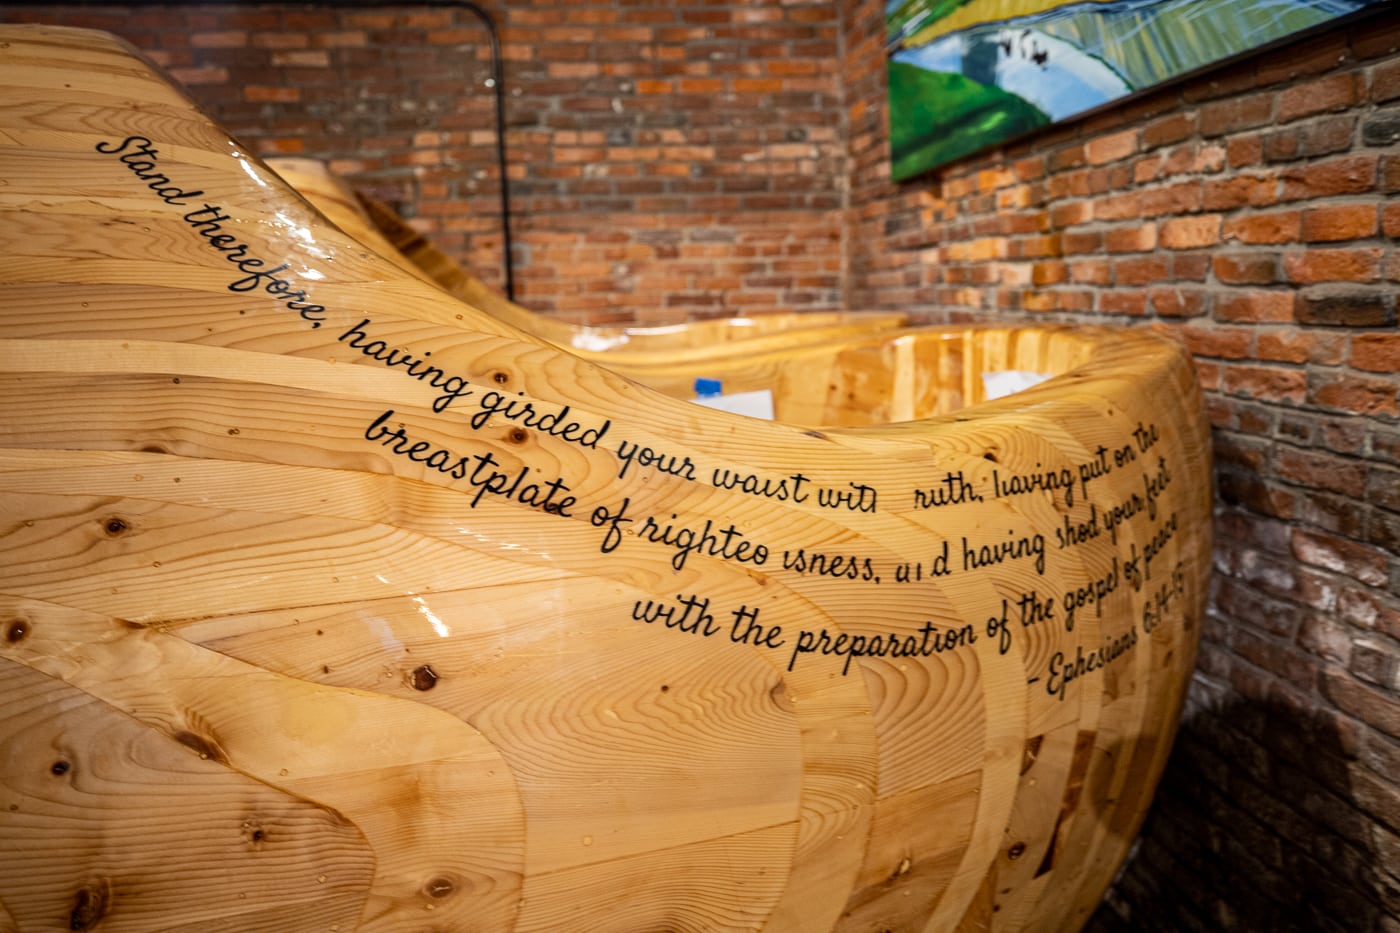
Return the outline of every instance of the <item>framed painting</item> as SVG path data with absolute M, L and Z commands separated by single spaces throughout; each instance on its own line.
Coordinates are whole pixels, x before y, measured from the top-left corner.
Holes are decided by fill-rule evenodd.
M 886 0 L 886 22 L 892 179 L 903 180 L 987 147 L 1082 114 L 1217 63 L 1380 4 L 1388 0 L 1004 0 Z

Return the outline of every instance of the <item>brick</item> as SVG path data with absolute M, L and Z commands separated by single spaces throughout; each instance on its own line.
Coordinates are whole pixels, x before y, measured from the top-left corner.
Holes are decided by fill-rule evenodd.
M 1319 444 L 1328 449 L 1357 456 L 1363 455 L 1368 432 L 1365 424 L 1354 419 L 1346 418 L 1324 418 L 1318 425 L 1320 433 Z M 1341 335 L 1328 334 L 1327 337 L 1337 337 Z
M 220 66 L 205 66 L 185 67 L 168 69 L 170 74 L 177 82 L 186 85 L 226 85 L 229 81 L 229 74 L 227 68 Z
M 1141 135 L 1141 145 L 1148 149 L 1179 142 L 1191 136 L 1196 131 L 1196 114 L 1192 112 L 1174 114 L 1155 120 L 1142 128 Z
M 1172 277 L 1182 282 L 1206 282 L 1210 269 L 1210 257 L 1208 253 L 1202 252 L 1175 253 L 1169 257 Z
M 1226 178 L 1208 180 L 1204 183 L 1201 204 L 1204 209 L 1213 211 L 1228 210 L 1244 207 L 1262 207 L 1271 205 L 1277 201 L 1280 186 L 1276 176 L 1258 176 L 1238 175 Z
M 1110 264 L 1104 260 L 1074 260 L 1069 263 L 1069 273 L 1071 280 L 1077 283 L 1106 285 L 1112 281 L 1112 272 Z
M 1088 181 L 1090 192 L 1096 194 L 1114 190 L 1119 190 L 1131 187 L 1133 181 L 1134 165 L 1111 165 L 1107 168 L 1101 167 L 1091 169 L 1088 174 Z
M 1197 317 L 1209 313 L 1211 306 L 1211 294 L 1205 290 L 1174 288 L 1154 288 L 1149 290 L 1148 299 L 1153 310 L 1159 316 L 1176 318 Z
M 1090 140 L 1086 146 L 1086 157 L 1090 165 L 1101 165 L 1127 158 L 1138 151 L 1138 129 L 1132 129 Z
M 1093 202 L 1093 214 L 1096 219 L 1103 220 L 1111 220 L 1134 219 L 1142 216 L 1142 193 L 1134 191 L 1123 193 L 1098 199 Z
M 1061 233 L 1061 245 L 1065 255 L 1074 255 L 1096 253 L 1104 248 L 1104 235 L 1096 231 L 1080 231 L 1068 230 Z M 1155 234 L 1155 225 L 1153 227 Z
M 1391 644 L 1378 639 L 1359 639 L 1352 645 L 1351 662 L 1346 669 L 1361 680 L 1392 692 L 1400 685 L 1400 652 Z
M 1274 244 L 1296 242 L 1301 234 L 1301 212 L 1294 210 L 1245 215 L 1228 219 L 1223 226 L 1222 238 L 1250 244 Z
M 1160 156 L 1150 156 L 1133 162 L 1133 184 L 1142 185 L 1159 178 L 1162 174 L 1163 161 Z
M 1256 343 L 1256 351 L 1260 360 L 1299 363 L 1315 363 L 1323 365 L 1339 365 L 1345 357 L 1345 338 L 1341 335 L 1332 333 L 1301 330 L 1291 328 L 1277 331 L 1259 332 Z
M 300 89 L 296 87 L 275 87 L 248 85 L 243 88 L 243 98 L 249 102 L 278 102 L 282 103 L 299 101 L 301 97 Z
M 1354 114 L 1341 114 L 1290 125 L 1280 129 L 1264 133 L 1261 138 L 1263 160 L 1270 163 L 1316 158 L 1321 156 L 1345 152 L 1352 148 L 1355 139 L 1357 119 Z
M 1198 216 L 1173 218 L 1163 223 L 1160 232 L 1160 241 L 1162 246 L 1168 249 L 1189 249 L 1211 246 L 1219 243 L 1221 228 L 1221 216 L 1216 213 Z
M 1158 226 L 1154 221 L 1123 228 L 1108 231 L 1103 234 L 1102 247 L 1110 253 L 1137 252 L 1146 252 L 1157 248 Z
M 1193 355 L 1232 360 L 1245 360 L 1251 357 L 1253 349 L 1253 334 L 1249 329 L 1240 327 L 1235 328 L 1214 326 L 1210 327 L 1185 327 L 1180 334 Z M 1221 453 L 1223 441 L 1217 437 L 1217 453 Z M 1260 463 L 1252 463 L 1251 467 L 1258 467 Z
M 1339 670 L 1328 669 L 1323 672 L 1321 683 L 1323 695 L 1333 702 L 1342 711 L 1354 716 L 1393 738 L 1400 738 L 1400 703 L 1393 697 L 1353 678 Z
M 1372 204 L 1347 204 L 1343 205 L 1330 205 L 1304 210 L 1302 214 L 1301 235 L 1303 240 L 1309 242 L 1341 241 L 1366 238 L 1374 235 L 1378 227 L 1378 207 Z
M 1308 290 L 1299 295 L 1296 319 L 1298 323 L 1353 327 L 1376 327 L 1393 326 L 1397 320 L 1393 295 L 1386 291 L 1339 288 L 1334 286 Z
M 1393 239 L 1400 239 L 1400 202 L 1386 204 L 1382 209 L 1381 230 L 1384 235 Z
M 1058 173 L 1067 169 L 1083 167 L 1087 162 L 1086 150 L 1083 144 L 1073 144 L 1051 152 L 1047 161 L 1048 170 L 1053 173 Z
M 1204 101 L 1231 95 L 1236 95 L 1255 86 L 1255 69 L 1247 62 L 1243 62 L 1231 67 L 1214 70 L 1204 77 L 1188 83 L 1182 90 L 1182 99 L 1189 103 Z
M 1369 282 L 1378 280 L 1380 276 L 1380 264 L 1384 252 L 1378 248 L 1358 248 L 1354 249 L 1312 249 L 1305 252 L 1285 254 L 1283 262 L 1284 271 L 1289 280 L 1301 284 L 1311 284 L 1327 282 Z
M 1301 364 L 1307 362 L 1309 357 L 1308 336 L 1294 328 L 1287 331 L 1259 333 L 1257 355 L 1260 360 Z
M 1349 624 L 1365 630 L 1393 636 L 1400 632 L 1400 614 L 1391 613 L 1388 621 L 1386 609 L 1383 603 L 1383 597 L 1374 591 L 1353 586 L 1349 586 L 1339 592 L 1337 600 L 1337 610 L 1339 617 Z M 1388 625 L 1387 621 L 1395 622 L 1397 625 Z
M 1069 275 L 1067 264 L 1063 262 L 1037 262 L 1032 265 L 1030 277 L 1031 283 L 1039 287 L 1049 285 L 1058 284 L 1068 281 Z
M 1167 214 L 1182 214 L 1191 213 L 1200 209 L 1203 199 L 1203 183 L 1197 179 L 1190 181 L 1144 191 L 1140 196 L 1140 211 L 1143 216 L 1159 216 Z
M 327 68 L 331 64 L 328 51 L 318 49 L 314 50 L 286 49 L 273 51 L 271 55 L 271 62 L 274 67 L 300 67 Z
M 1352 194 L 1361 194 L 1374 190 L 1377 182 L 1378 159 L 1375 155 L 1361 154 L 1287 169 L 1283 173 L 1284 188 L 1282 200 L 1312 199 Z
M 247 32 L 240 30 L 225 30 L 214 32 L 199 32 L 189 35 L 189 43 L 191 47 L 205 49 L 232 48 L 245 48 L 250 40 Z
M 1203 146 L 1197 151 L 1189 168 L 1190 172 L 1209 174 L 1221 172 L 1227 166 L 1227 149 L 1219 144 Z
M 1059 203 L 1052 206 L 1049 213 L 1050 224 L 1052 228 L 1057 229 L 1078 225 L 1088 222 L 1092 216 L 1091 206 L 1086 202 L 1076 201 L 1064 203 Z
M 337 31 L 318 33 L 310 37 L 313 45 L 325 48 L 363 48 L 369 45 L 368 34 L 362 30 L 342 30 Z M 439 36 L 435 34 L 429 36 L 430 44 L 438 41 Z
M 1310 376 L 1307 397 L 1309 403 L 1328 408 L 1342 410 L 1361 415 L 1393 416 L 1400 412 L 1400 407 L 1397 403 L 1395 383 L 1391 381 L 1346 374 L 1315 373 Z
M 1279 450 L 1276 459 L 1276 468 L 1279 478 L 1315 489 L 1322 489 L 1355 499 L 1364 497 L 1367 473 L 1364 464 L 1331 453 L 1303 450 L 1283 445 Z
M 1361 544 L 1333 536 L 1310 533 L 1299 529 L 1294 529 L 1292 545 L 1294 556 L 1304 563 L 1341 573 L 1370 586 L 1383 586 L 1386 581 L 1386 561 L 1384 555 Z
M 1283 123 L 1324 112 L 1344 109 L 1356 103 L 1360 96 L 1357 77 L 1353 72 L 1329 75 L 1289 87 L 1280 92 L 1277 100 L 1276 121 Z
M 1099 300 L 1099 309 L 1105 313 L 1138 316 L 1144 316 L 1147 310 L 1146 306 L 1147 300 L 1145 293 L 1138 290 L 1114 290 L 1101 293 Z
M 1395 374 L 1400 372 L 1400 334 L 1390 333 L 1357 334 L 1351 338 L 1350 364 L 1353 368 L 1374 372 Z
M 1149 256 L 1131 259 L 1118 260 L 1113 263 L 1115 285 L 1123 286 L 1135 286 L 1164 281 L 1170 277 L 1167 259 L 1161 256 Z
M 1273 100 L 1271 96 L 1263 93 L 1245 96 L 1230 97 L 1223 100 L 1204 104 L 1199 110 L 1199 127 L 1201 135 L 1209 138 L 1265 125 L 1273 119 Z
M 1366 115 L 1362 120 L 1361 131 L 1362 141 L 1364 145 L 1380 147 L 1392 145 L 1400 141 L 1400 107 L 1393 107 Z
M 1269 285 L 1278 280 L 1279 260 L 1278 254 L 1274 252 L 1229 252 L 1215 254 L 1212 264 L 1212 270 L 1216 278 L 1222 283 L 1234 285 Z
M 1380 162 L 1381 180 L 1382 190 L 1389 192 L 1400 191 L 1400 155 L 1385 156 Z
M 1303 371 L 1276 366 L 1232 365 L 1224 371 L 1223 388 L 1228 394 L 1269 401 L 1297 404 L 1305 401 L 1307 393 L 1307 377 Z
M 1315 682 L 1320 665 L 1317 659 L 1309 657 L 1292 646 L 1275 639 L 1257 634 L 1242 626 L 1236 630 L 1231 641 L 1231 646 L 1236 655 L 1292 684 L 1309 687 Z
M 1373 511 L 1369 520 L 1365 537 L 1368 542 L 1389 553 L 1400 553 L 1400 516 L 1393 513 L 1381 511 Z
M 1234 290 L 1216 297 L 1216 318 L 1221 321 L 1267 323 L 1279 323 L 1292 322 L 1295 317 L 1295 294 L 1289 290 L 1266 291 L 1262 290 Z
M 1367 501 L 1381 508 L 1400 513 L 1400 471 L 1372 466 L 1368 472 L 1366 496 Z
M 1227 163 L 1232 169 L 1257 165 L 1263 160 L 1263 146 L 1261 137 L 1255 133 L 1231 137 L 1226 142 Z
M 1300 42 L 1291 43 L 1277 55 L 1269 56 L 1260 63 L 1258 78 L 1260 85 L 1291 80 L 1332 70 L 1347 59 L 1346 37 L 1344 32 L 1337 30 Z
M 1400 97 L 1400 59 L 1379 63 L 1371 69 L 1370 84 L 1367 97 L 1373 102 L 1382 103 Z
M 1324 661 L 1332 661 L 1345 666 L 1351 660 L 1353 634 L 1349 628 L 1336 622 L 1328 616 L 1316 613 L 1308 613 L 1304 618 L 1297 639 L 1298 645 L 1311 654 Z M 1313 687 L 1310 682 L 1307 687 Z

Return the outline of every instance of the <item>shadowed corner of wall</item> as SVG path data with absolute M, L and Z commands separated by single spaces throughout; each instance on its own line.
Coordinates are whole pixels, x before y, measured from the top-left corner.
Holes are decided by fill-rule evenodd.
M 1400 866 L 1376 851 L 1376 823 L 1360 809 L 1352 772 L 1362 768 L 1335 727 L 1322 716 L 1279 703 L 1252 701 L 1233 694 L 1220 703 L 1202 702 L 1206 689 L 1196 680 L 1173 751 L 1146 822 L 1129 857 L 1083 933 L 1355 933 L 1393 929 L 1385 923 L 1400 914 Z

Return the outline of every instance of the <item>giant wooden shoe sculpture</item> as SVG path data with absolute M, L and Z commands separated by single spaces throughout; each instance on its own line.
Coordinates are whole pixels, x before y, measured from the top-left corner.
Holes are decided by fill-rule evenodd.
M 570 350 L 585 359 L 595 359 L 626 374 L 629 366 L 661 369 L 678 364 L 702 364 L 702 370 L 739 352 L 751 353 L 844 338 L 889 329 L 908 323 L 908 315 L 901 312 L 850 312 L 838 311 L 778 312 L 746 317 L 730 317 L 672 325 L 577 325 L 540 315 L 506 298 L 452 260 L 382 203 L 355 192 L 344 180 L 332 174 L 323 162 L 308 158 L 277 157 L 267 161 L 270 167 L 341 229 L 416 277 L 438 284 L 444 290 L 520 330 Z
M 1174 345 L 1137 332 L 1015 330 L 907 333 L 854 349 L 828 348 L 819 392 L 832 413 L 885 361 L 912 422 L 842 428 L 757 421 L 672 400 L 516 331 L 406 274 L 330 227 L 126 46 L 100 33 L 21 27 L 0 30 L 0 529 L 0 931 L 906 931 L 1075 929 L 1093 908 L 1131 842 L 1167 755 L 1193 659 L 1209 562 L 1210 483 L 1207 437 L 1189 359 Z M 1035 389 L 933 418 L 937 406 L 981 391 L 967 373 L 986 364 L 1059 373 Z

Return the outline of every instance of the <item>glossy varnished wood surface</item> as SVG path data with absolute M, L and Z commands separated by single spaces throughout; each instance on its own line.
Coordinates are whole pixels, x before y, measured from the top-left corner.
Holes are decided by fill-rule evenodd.
M 0 698 L 0 847 L 12 867 L 0 881 L 0 931 L 818 931 L 1075 930 L 1090 913 L 1131 844 L 1167 755 L 1194 656 L 1209 567 L 1209 439 L 1189 358 L 1178 346 L 1137 331 L 1019 327 L 898 332 L 730 355 L 725 378 L 774 390 L 779 422 L 727 415 L 677 400 L 469 306 L 331 226 L 122 42 L 101 34 L 47 27 L 4 27 L 0 40 Z M 987 402 L 981 374 L 1004 368 L 1056 374 L 1032 390 Z

